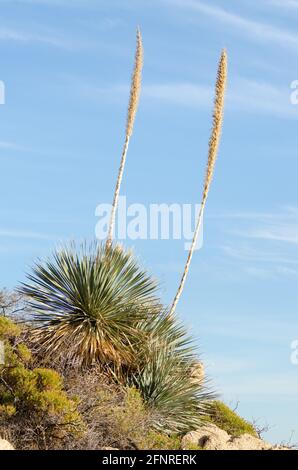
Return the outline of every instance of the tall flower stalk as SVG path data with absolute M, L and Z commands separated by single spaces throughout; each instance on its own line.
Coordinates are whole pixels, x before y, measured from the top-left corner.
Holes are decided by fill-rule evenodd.
M 204 182 L 203 191 L 199 213 L 194 234 L 182 277 L 175 297 L 170 310 L 170 316 L 174 313 L 178 302 L 183 291 L 184 286 L 190 266 L 191 261 L 198 237 L 202 222 L 205 207 L 212 179 L 219 145 L 223 121 L 224 101 L 227 76 L 227 55 L 226 50 L 223 50 L 220 59 L 217 75 L 213 116 L 213 123 L 212 130 L 209 142 L 209 148 L 206 173 Z
M 138 106 L 141 87 L 141 79 L 143 63 L 143 48 L 141 34 L 138 27 L 137 34 L 137 41 L 135 59 L 135 63 L 132 77 L 129 102 L 127 116 L 125 140 L 122 152 L 121 160 L 115 189 L 110 218 L 106 247 L 110 248 L 112 243 L 116 214 L 118 203 L 120 190 L 127 154 L 130 138 L 132 136 L 135 118 Z

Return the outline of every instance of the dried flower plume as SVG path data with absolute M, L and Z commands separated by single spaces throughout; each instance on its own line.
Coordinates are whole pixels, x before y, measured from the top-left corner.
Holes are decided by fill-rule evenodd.
M 213 116 L 213 123 L 211 135 L 209 142 L 209 148 L 207 166 L 200 209 L 197 222 L 196 227 L 182 277 L 175 297 L 170 310 L 170 315 L 173 315 L 182 292 L 189 269 L 191 261 L 196 244 L 202 221 L 205 206 L 213 175 L 218 149 L 220 140 L 223 118 L 225 92 L 227 77 L 227 55 L 226 50 L 223 50 L 220 59 L 217 75 Z
M 118 204 L 120 189 L 126 160 L 130 137 L 132 135 L 135 118 L 138 106 L 141 88 L 141 82 L 143 62 L 143 48 L 141 34 L 139 28 L 137 30 L 137 41 L 135 59 L 135 63 L 132 77 L 127 117 L 125 141 L 123 149 L 114 195 L 109 225 L 107 240 L 106 244 L 107 248 L 111 247 L 113 236 L 115 222 L 115 218 Z
M 213 115 L 213 124 L 211 136 L 209 142 L 209 151 L 208 156 L 207 169 L 205 179 L 203 195 L 203 199 L 207 198 L 208 193 L 212 179 L 215 164 L 220 140 L 223 119 L 224 103 L 225 92 L 227 76 L 227 55 L 226 50 L 223 50 L 220 60 L 218 69 L 216 85 L 215 96 L 214 108 Z
M 135 64 L 133 72 L 132 79 L 129 104 L 127 117 L 126 136 L 131 137 L 133 130 L 134 122 L 137 110 L 140 94 L 141 88 L 141 84 L 143 61 L 143 50 L 141 34 L 139 28 L 137 31 L 137 44 L 135 58 Z

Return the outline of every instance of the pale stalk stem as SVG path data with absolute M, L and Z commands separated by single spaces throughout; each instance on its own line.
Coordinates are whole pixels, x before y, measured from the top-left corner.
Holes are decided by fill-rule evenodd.
M 206 201 L 207 198 L 204 198 L 201 203 L 201 205 L 196 226 L 191 245 L 188 255 L 183 274 L 175 297 L 172 304 L 169 315 L 172 316 L 174 313 L 178 302 L 183 291 L 184 286 L 189 269 L 191 261 L 196 245 L 198 237 L 202 223 L 204 210 Z
M 110 218 L 108 235 L 106 243 L 106 247 L 109 249 L 111 247 L 113 236 L 115 224 L 116 213 L 118 205 L 119 196 L 120 190 L 126 159 L 129 143 L 130 137 L 126 134 L 125 142 L 123 148 L 121 160 L 115 189 Z

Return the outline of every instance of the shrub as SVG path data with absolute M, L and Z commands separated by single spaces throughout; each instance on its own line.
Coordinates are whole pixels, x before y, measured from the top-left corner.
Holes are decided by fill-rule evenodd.
M 154 416 L 155 412 L 149 409 L 144 402 L 139 391 L 133 387 L 126 387 L 124 397 L 122 404 L 111 411 L 115 419 L 115 423 L 114 426 L 118 427 L 122 435 L 126 435 L 133 447 L 140 449 L 153 450 L 177 450 L 181 448 L 181 436 L 174 434 L 168 434 L 154 429 L 155 425 L 155 420 Z
M 146 332 L 147 340 L 145 346 L 146 350 L 145 359 L 137 371 L 128 376 L 128 381 L 139 390 L 147 408 L 151 412 L 155 428 L 168 434 L 178 433 L 185 433 L 199 427 L 203 418 L 206 414 L 209 401 L 214 397 L 206 387 L 204 377 L 193 380 L 192 375 L 193 367 L 198 360 L 195 349 L 183 326 L 177 323 L 176 319 L 165 312 L 154 319 L 150 319 L 143 327 Z
M 85 372 L 75 372 L 65 381 L 70 386 L 68 393 L 74 393 L 80 397 L 79 409 L 85 421 L 87 430 L 83 437 L 69 442 L 67 448 L 76 449 L 92 449 L 115 448 L 127 450 L 138 449 L 180 449 L 180 437 L 175 435 L 168 435 L 162 432 L 157 432 L 153 426 L 152 414 L 147 408 L 138 390 L 133 387 L 122 387 L 111 383 L 97 368 Z
M 160 432 L 154 431 L 150 431 L 144 436 L 141 448 L 145 450 L 177 450 L 181 449 L 181 438 L 177 435 L 168 435 Z
M 15 338 L 20 336 L 21 332 L 21 328 L 7 317 L 3 316 L 0 316 L 0 337 L 2 341 L 7 339 L 10 338 Z
M 67 448 L 74 449 L 100 449 L 108 447 L 123 449 L 136 449 L 141 447 L 142 440 L 150 428 L 150 417 L 146 409 L 138 392 L 134 388 L 123 387 L 111 382 L 110 378 L 104 375 L 99 367 L 96 367 L 87 371 L 72 371 L 66 379 L 66 384 L 68 388 L 68 394 L 76 394 L 81 399 L 78 408 L 86 424 L 87 431 L 82 438 L 69 442 Z
M 42 368 L 31 368 L 31 354 L 26 345 L 20 342 L 21 328 L 7 318 L 0 317 L 0 340 L 4 341 L 5 361 L 0 367 L 0 432 L 4 435 L 10 434 L 10 438 L 15 446 L 23 449 L 30 448 L 46 449 L 60 446 L 62 441 L 66 437 L 78 436 L 84 429 L 83 422 L 77 409 L 78 403 L 74 398 L 69 398 L 63 389 L 63 381 L 60 375 L 54 370 Z
M 118 406 L 112 409 L 111 412 L 115 425 L 119 430 L 122 435 L 127 436 L 128 440 L 132 443 L 134 448 L 142 448 L 146 436 L 151 426 L 151 416 L 145 406 L 142 398 L 138 390 L 133 387 L 127 387 L 124 391 L 123 402 Z
M 204 379 L 194 380 L 191 373 L 194 364 L 198 361 L 196 351 L 184 328 L 168 312 L 163 310 L 156 296 L 156 285 L 145 272 L 140 270 L 130 252 L 126 252 L 118 246 L 107 247 L 94 245 L 90 250 L 83 248 L 78 254 L 74 247 L 54 253 L 54 261 L 36 265 L 33 275 L 28 276 L 31 283 L 23 285 L 21 292 L 27 296 L 32 310 L 34 330 L 31 336 L 34 345 L 38 345 L 39 358 L 45 358 L 58 366 L 61 360 L 68 366 L 79 366 L 83 371 L 97 364 L 103 366 L 101 370 L 109 370 L 111 377 L 123 385 L 137 389 L 151 418 L 156 431 L 170 435 L 188 432 L 200 426 L 202 416 L 206 415 L 206 407 L 213 396 L 206 387 Z
M 28 276 L 30 283 L 23 285 L 20 290 L 28 299 L 32 314 L 32 320 L 36 327 L 31 339 L 39 347 L 40 355 L 52 361 L 63 358 L 69 365 L 88 366 L 96 362 L 101 364 L 115 366 L 118 370 L 120 366 L 129 365 L 134 361 L 136 344 L 144 342 L 144 336 L 138 327 L 140 321 L 144 319 L 152 309 L 156 307 L 157 301 L 155 296 L 156 284 L 146 273 L 139 268 L 131 252 L 125 252 L 119 245 L 108 248 L 94 244 L 89 248 L 83 247 L 77 252 L 74 246 L 54 253 L 53 259 L 43 263 L 37 263 L 32 274 Z
M 208 420 L 215 424 L 217 426 L 225 431 L 229 434 L 234 437 L 238 437 L 243 434 L 247 433 L 255 437 L 258 437 L 257 433 L 252 424 L 242 418 L 234 411 L 230 409 L 227 405 L 220 401 L 214 401 L 211 405 L 210 410 L 210 414 Z

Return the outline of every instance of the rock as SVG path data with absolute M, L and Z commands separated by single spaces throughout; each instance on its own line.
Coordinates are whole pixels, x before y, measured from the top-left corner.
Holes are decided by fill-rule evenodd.
M 215 425 L 211 424 L 206 425 L 202 427 L 196 431 L 193 431 L 185 435 L 182 440 L 182 449 L 186 449 L 190 445 L 196 445 L 202 448 L 212 450 L 210 449 L 218 450 L 222 449 L 226 445 L 230 438 L 228 434 L 224 431 L 220 429 Z
M 182 449 L 186 449 L 191 445 L 196 445 L 205 450 L 289 450 L 285 447 L 273 446 L 259 438 L 253 436 L 249 434 L 244 434 L 238 437 L 231 437 L 226 431 L 222 430 L 213 424 L 209 424 L 202 427 L 196 431 L 193 431 L 185 435 L 182 440 Z
M 261 439 L 253 436 L 249 434 L 244 434 L 240 436 L 240 437 L 232 439 L 231 442 L 228 442 L 228 449 L 233 450 L 269 450 L 273 447 L 272 446 Z
M 0 439 L 0 450 L 14 450 L 14 448 L 8 441 L 4 439 Z

